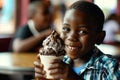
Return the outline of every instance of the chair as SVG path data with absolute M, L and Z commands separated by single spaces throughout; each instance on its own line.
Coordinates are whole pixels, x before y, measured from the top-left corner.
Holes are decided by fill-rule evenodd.
M 0 52 L 5 52 L 9 51 L 9 46 L 11 42 L 12 38 L 13 37 L 0 37 Z

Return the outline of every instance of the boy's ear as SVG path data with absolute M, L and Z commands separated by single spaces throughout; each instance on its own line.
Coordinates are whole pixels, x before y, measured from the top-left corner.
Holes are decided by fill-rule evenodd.
M 96 43 L 98 45 L 102 43 L 106 34 L 105 31 L 101 31 L 103 32 L 98 33 Z

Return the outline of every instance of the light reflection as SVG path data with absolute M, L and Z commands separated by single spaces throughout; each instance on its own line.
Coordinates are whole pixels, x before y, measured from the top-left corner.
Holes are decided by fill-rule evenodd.
M 0 65 L 4 67 L 5 65 L 5 67 L 9 67 L 12 66 L 11 58 L 10 55 L 6 54 L 8 55 L 4 54 L 1 54 L 0 61 Z

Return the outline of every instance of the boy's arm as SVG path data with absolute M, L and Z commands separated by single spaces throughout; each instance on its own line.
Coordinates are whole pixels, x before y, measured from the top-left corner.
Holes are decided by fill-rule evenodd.
M 26 52 L 30 50 L 40 42 L 42 42 L 44 38 L 48 36 L 51 32 L 53 30 L 49 29 L 45 31 L 43 31 L 37 36 L 33 36 L 26 39 L 20 39 L 18 38 L 14 40 L 13 45 L 12 47 L 14 52 Z

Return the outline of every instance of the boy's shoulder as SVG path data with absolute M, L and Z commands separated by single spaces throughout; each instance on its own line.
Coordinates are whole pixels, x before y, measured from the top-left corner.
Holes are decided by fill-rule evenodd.
M 118 80 L 120 78 L 119 74 L 120 76 L 120 66 L 117 59 L 111 55 L 106 54 L 102 53 L 99 49 L 96 49 L 92 57 L 88 63 L 87 68 L 89 70 L 87 70 L 85 75 L 88 76 L 92 77 L 93 79 L 95 74 L 97 77 L 95 77 L 95 80 L 100 80 L 104 79 L 107 80 L 105 79 L 110 80 Z M 90 73 L 92 74 L 87 74 Z
M 114 68 L 119 66 L 119 62 L 118 62 L 117 58 L 114 57 L 114 56 L 107 54 L 105 54 L 100 51 L 99 53 L 101 54 L 98 56 L 97 55 L 94 63 L 94 65 L 99 65 L 96 67 L 99 67 L 104 68 L 102 67 L 107 68 Z

